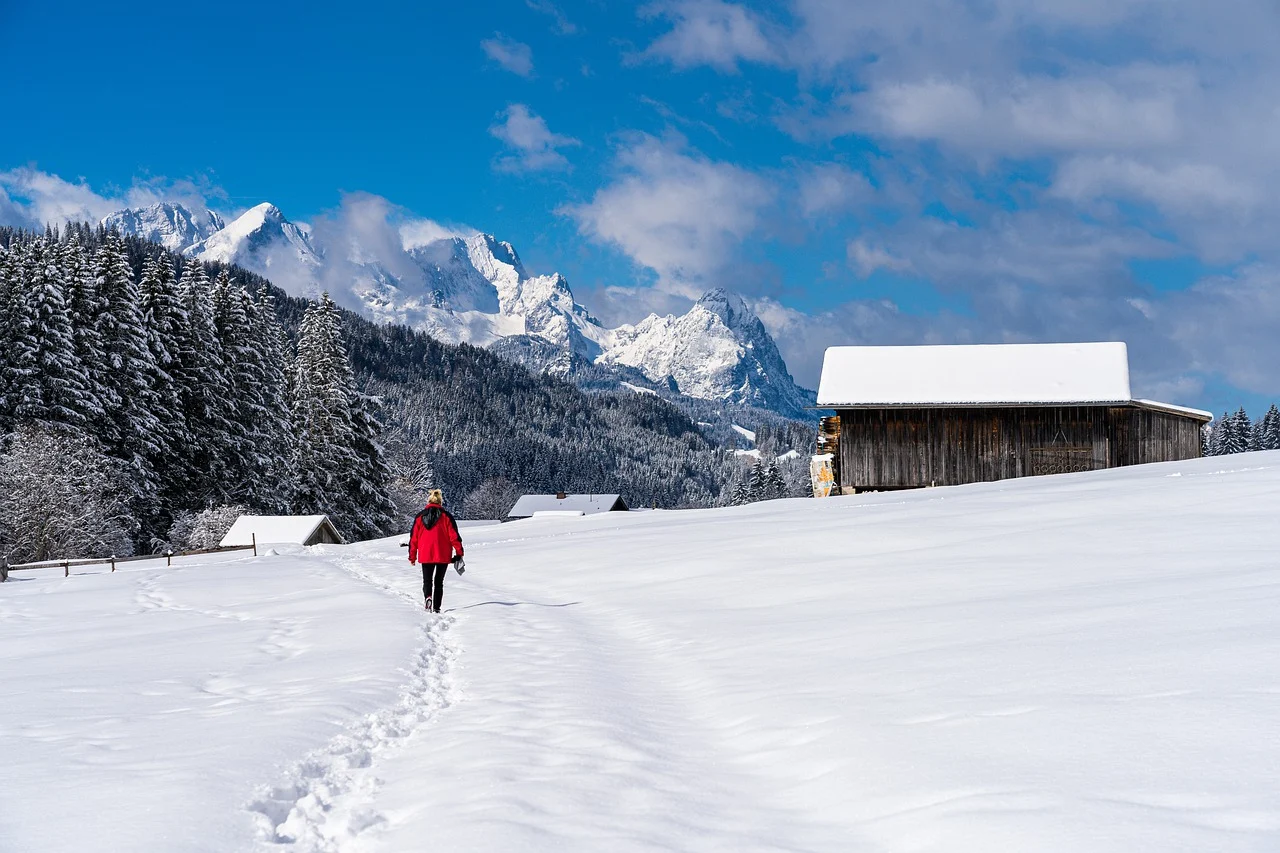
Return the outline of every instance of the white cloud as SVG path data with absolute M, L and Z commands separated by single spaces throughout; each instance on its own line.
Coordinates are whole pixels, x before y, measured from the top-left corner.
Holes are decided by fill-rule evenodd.
M 739 61 L 774 62 L 779 60 L 770 38 L 765 34 L 765 25 L 754 13 L 742 6 L 717 0 L 682 0 L 678 2 L 657 3 L 643 8 L 641 13 L 647 16 L 660 16 L 673 21 L 671 30 L 653 42 L 644 53 L 645 57 L 666 59 L 678 68 L 705 64 L 727 71 L 736 71 Z
M 550 0 L 526 0 L 526 5 L 533 10 L 549 16 L 553 19 L 556 31 L 562 35 L 572 35 L 578 32 L 578 28 L 566 15 L 560 7 Z
M 637 263 L 658 273 L 660 287 L 688 295 L 698 295 L 717 274 L 735 265 L 739 245 L 759 226 L 761 210 L 773 201 L 775 192 L 770 183 L 755 173 L 728 163 L 713 161 L 684 149 L 681 143 L 639 136 L 617 154 L 617 177 L 597 192 L 589 203 L 568 207 L 563 211 L 575 219 L 582 234 L 617 247 Z
M 1108 156 L 1099 158 L 1076 158 L 1065 163 L 1056 176 L 1052 191 L 1056 195 L 1076 201 L 1090 201 L 1101 197 L 1121 195 L 1145 199 L 1162 208 L 1176 213 L 1220 215 L 1223 211 L 1247 214 L 1263 201 L 1258 188 L 1244 183 L 1228 175 L 1220 166 L 1212 164 L 1180 163 L 1164 168 L 1130 158 Z
M 875 191 L 866 176 L 838 163 L 813 164 L 801 169 L 798 178 L 798 198 L 801 211 L 809 218 L 850 210 L 867 203 L 873 198 Z
M 207 211 L 210 198 L 225 199 L 224 191 L 207 183 L 188 180 L 173 181 L 156 177 L 136 180 L 128 189 L 107 195 L 97 192 L 86 181 L 72 182 L 32 167 L 23 167 L 0 172 L 0 222 L 30 228 L 42 229 L 46 224 L 60 225 L 67 221 L 85 221 L 96 223 L 112 212 L 128 207 L 142 207 L 164 201 L 181 204 L 195 212 Z
M 68 221 L 97 221 L 123 205 L 120 199 L 108 199 L 93 191 L 86 182 L 73 183 L 30 167 L 24 167 L 0 173 L 0 188 L 26 215 L 27 221 L 21 224 L 41 227 L 46 223 L 59 224 Z
M 404 249 L 409 250 L 442 240 L 457 237 L 466 237 L 476 233 L 476 230 L 464 227 L 456 227 L 444 225 L 434 220 L 422 218 L 410 218 L 399 225 L 398 232 Z
M 482 40 L 481 47 L 487 57 L 508 71 L 523 77 L 530 77 L 534 70 L 531 46 L 510 38 L 497 32 L 493 38 Z
M 850 263 L 863 279 L 880 269 L 892 272 L 909 272 L 913 267 L 909 260 L 896 257 L 881 247 L 869 245 L 866 240 L 859 238 L 849 242 L 847 246 L 847 255 Z
M 507 145 L 512 153 L 498 159 L 497 166 L 500 170 L 518 172 L 567 169 L 570 163 L 557 149 L 580 145 L 579 140 L 551 132 L 543 118 L 533 113 L 524 104 L 511 104 L 501 115 L 503 120 L 490 128 L 490 134 Z

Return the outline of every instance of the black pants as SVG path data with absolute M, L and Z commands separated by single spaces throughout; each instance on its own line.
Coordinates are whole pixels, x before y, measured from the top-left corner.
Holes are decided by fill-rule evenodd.
M 434 612 L 439 612 L 443 596 L 443 580 L 449 564 L 439 564 L 424 563 L 420 565 L 423 573 L 423 583 L 424 597 L 430 602 Z

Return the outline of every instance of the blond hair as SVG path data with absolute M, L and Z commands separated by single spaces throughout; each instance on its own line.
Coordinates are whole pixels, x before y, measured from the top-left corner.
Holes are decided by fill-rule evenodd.
M 436 504 L 443 505 L 444 501 L 442 490 L 438 488 L 429 491 L 428 502 L 430 504 Z

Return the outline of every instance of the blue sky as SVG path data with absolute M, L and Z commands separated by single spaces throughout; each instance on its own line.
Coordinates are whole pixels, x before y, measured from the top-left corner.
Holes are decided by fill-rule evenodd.
M 1160 0 L 1000 0 L 898 4 L 829 0 L 758 4 L 687 0 L 639 4 L 521 0 L 480 4 L 221 3 L 216 6 L 0 2 L 0 66 L 9 82 L 0 143 L 0 218 L 21 223 L 167 197 L 232 213 L 267 199 L 300 222 L 339 216 L 353 198 L 384 200 L 390 216 L 486 230 L 514 243 L 533 270 L 565 272 L 579 300 L 609 322 L 635 321 L 651 310 L 678 311 L 709 286 L 729 286 L 753 300 L 800 381 L 813 386 L 822 349 L 830 344 L 1124 339 L 1130 343 L 1136 392 L 1217 411 L 1245 403 L 1255 415 L 1280 393 L 1280 164 L 1279 12 L 1264 0 L 1240 0 L 1229 9 Z

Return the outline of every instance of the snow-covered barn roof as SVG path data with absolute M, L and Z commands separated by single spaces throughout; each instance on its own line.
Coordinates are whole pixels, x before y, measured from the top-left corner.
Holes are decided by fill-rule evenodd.
M 958 346 L 833 346 L 826 351 L 817 400 L 818 407 L 989 404 L 1050 404 L 1128 402 L 1131 398 L 1126 344 L 1120 342 L 1104 343 L 964 345 Z
M 242 515 L 234 523 L 220 544 L 224 547 L 250 545 L 256 536 L 256 544 L 309 544 L 320 530 L 327 525 L 334 539 L 343 541 L 327 515 L 284 516 L 264 516 Z
M 1148 400 L 1136 400 L 1131 395 L 1126 343 L 1120 342 L 1086 343 L 910 346 L 834 346 L 826 350 L 817 399 L 818 408 L 859 408 L 915 406 L 1123 404 L 1178 414 L 1207 421 L 1213 417 L 1210 412 Z
M 553 495 L 524 495 L 517 501 L 508 514 L 508 518 L 523 518 L 532 517 L 535 513 L 572 511 L 591 514 L 628 509 L 619 494 L 567 494 L 563 498 Z

